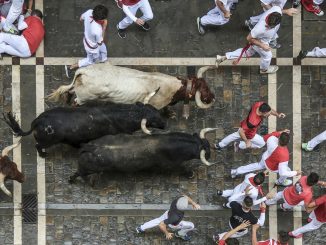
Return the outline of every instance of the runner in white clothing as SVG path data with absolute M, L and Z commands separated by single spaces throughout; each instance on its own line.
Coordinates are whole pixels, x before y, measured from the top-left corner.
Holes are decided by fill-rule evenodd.
M 304 149 L 306 151 L 313 151 L 314 148 L 321 143 L 326 140 L 326 130 L 324 131 L 306 143 L 302 143 L 302 149 Z
M 270 65 L 272 57 L 271 46 L 270 48 L 269 43 L 277 38 L 277 32 L 280 26 L 282 15 L 282 9 L 278 6 L 274 6 L 265 12 L 255 27 L 251 31 L 246 40 L 250 43 L 244 48 L 240 48 L 232 52 L 228 52 L 223 56 L 217 55 L 216 60 L 216 66 L 222 62 L 227 59 L 237 59 L 232 63 L 235 65 L 240 61 L 241 57 L 250 57 L 257 53 L 261 56 L 260 71 L 261 74 L 275 73 L 278 69 L 278 66 L 274 66 Z
M 153 19 L 153 13 L 150 5 L 148 0 L 116 0 L 118 7 L 123 9 L 123 10 L 126 15 L 126 16 L 123 20 L 118 23 L 116 27 L 117 27 L 119 37 L 122 38 L 126 38 L 126 30 L 128 26 L 135 22 L 135 23 L 139 25 L 143 30 L 148 31 L 150 30 L 150 26 L 147 22 Z M 143 16 L 139 18 L 135 17 L 137 12 L 139 8 L 143 14 Z
M 292 16 L 298 12 L 295 8 L 284 9 L 284 5 L 286 4 L 287 0 L 260 0 L 261 4 L 262 7 L 264 12 L 273 7 L 274 6 L 278 6 L 282 9 L 282 13 L 287 15 Z M 251 31 L 256 24 L 257 24 L 261 17 L 262 17 L 263 13 L 262 13 L 259 15 L 250 17 L 250 19 L 245 21 L 245 25 L 248 26 L 248 27 Z
M 233 189 L 229 190 L 217 190 L 217 195 L 219 195 L 228 198 L 228 202 L 222 206 L 230 208 L 230 204 L 232 201 L 236 201 L 241 204 L 246 196 L 250 196 L 252 198 L 254 206 L 259 204 L 269 199 L 273 198 L 273 194 L 268 193 L 265 197 L 264 195 L 261 185 L 262 185 L 265 179 L 265 173 L 261 172 L 257 174 L 251 173 L 246 175 L 244 181 L 238 185 Z M 262 198 L 258 199 L 257 199 L 259 194 L 263 196 Z
M 197 25 L 199 33 L 203 35 L 205 34 L 205 27 L 209 25 L 217 25 L 215 26 L 223 25 L 229 22 L 231 15 L 230 9 L 233 3 L 233 0 L 214 0 L 216 6 L 208 12 L 205 16 L 201 17 L 197 17 Z
M 297 57 L 298 60 L 301 60 L 305 58 L 306 57 L 326 57 L 326 48 L 322 48 L 317 47 L 313 48 L 313 50 L 309 51 L 303 50 L 302 49 Z
M 65 65 L 66 73 L 67 77 L 70 77 L 70 71 L 74 69 L 87 66 L 93 64 L 97 62 L 105 62 L 107 59 L 107 50 L 106 46 L 104 42 L 104 37 L 107 25 L 108 10 L 105 6 L 101 5 L 97 5 L 93 10 L 91 9 L 82 14 L 80 18 L 80 21 L 84 22 L 84 35 L 83 42 L 85 50 L 87 54 L 87 57 L 70 66 L 69 69 Z
M 279 173 L 279 178 L 276 182 L 277 185 L 288 186 L 292 184 L 292 181 L 286 178 L 300 175 L 302 171 L 291 171 L 288 165 L 289 158 L 289 154 L 287 146 L 289 142 L 290 138 L 288 129 L 285 130 L 268 134 L 263 137 L 265 141 L 267 146 L 267 150 L 263 154 L 260 162 L 252 163 L 248 165 L 242 166 L 231 170 L 232 179 L 238 175 L 259 170 L 267 169 L 273 172 Z

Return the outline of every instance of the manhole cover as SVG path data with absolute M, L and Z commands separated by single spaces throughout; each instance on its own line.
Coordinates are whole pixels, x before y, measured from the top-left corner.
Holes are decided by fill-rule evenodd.
M 35 194 L 26 194 L 28 195 L 23 195 L 22 202 L 22 209 L 23 223 L 26 224 L 36 224 L 37 220 L 37 195 Z

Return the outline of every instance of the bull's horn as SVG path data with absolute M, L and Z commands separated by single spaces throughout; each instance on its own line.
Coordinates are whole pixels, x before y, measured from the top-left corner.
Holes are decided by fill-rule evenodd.
M 217 163 L 214 162 L 212 163 L 208 161 L 205 157 L 206 151 L 205 150 L 201 150 L 200 154 L 200 158 L 203 164 L 208 165 L 206 166 L 210 166 Z
M 146 96 L 143 103 L 146 104 L 148 104 L 150 99 L 160 90 L 160 86 L 158 89 L 152 92 Z
M 15 148 L 19 146 L 21 142 L 21 138 L 20 138 L 17 143 L 14 144 L 6 147 L 2 150 L 2 157 L 7 156 L 9 153 L 11 151 Z
M 195 101 L 198 107 L 202 109 L 207 109 L 209 108 L 214 104 L 215 100 L 214 98 L 211 103 L 207 104 L 203 103 L 201 100 L 201 94 L 198 90 L 195 95 Z
M 207 71 L 211 69 L 215 69 L 217 67 L 213 66 L 203 66 L 205 67 L 201 67 L 198 71 L 197 74 L 197 78 L 202 78 L 204 73 Z
M 4 182 L 2 182 L 0 186 L 1 190 L 7 195 L 10 196 L 12 196 L 12 193 L 8 190 L 4 184 Z
M 141 124 L 141 128 L 145 134 L 151 135 L 152 132 L 151 131 L 147 129 L 146 125 L 147 121 L 147 119 L 142 119 Z
M 208 132 L 213 131 L 219 129 L 217 128 L 205 128 L 201 130 L 200 133 L 200 138 L 203 139 L 205 138 L 205 134 Z

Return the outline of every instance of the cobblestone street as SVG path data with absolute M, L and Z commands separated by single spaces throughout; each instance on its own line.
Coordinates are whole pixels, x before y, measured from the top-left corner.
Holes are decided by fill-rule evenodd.
M 94 175 L 94 187 L 80 179 L 75 184 L 69 184 L 68 179 L 77 169 L 78 149 L 60 144 L 47 149 L 48 155 L 44 160 L 37 155 L 34 138 L 31 134 L 23 139 L 21 145 L 10 155 L 27 177 L 23 185 L 7 179 L 6 186 L 13 194 L 13 199 L 0 191 L 0 244 L 35 245 L 151 245 L 184 244 L 205 245 L 213 244 L 212 234 L 229 230 L 229 219 L 231 211 L 222 207 L 225 199 L 216 195 L 216 189 L 231 189 L 244 180 L 242 176 L 232 179 L 230 175 L 231 168 L 259 161 L 265 148 L 257 150 L 245 150 L 235 153 L 232 144 L 221 151 L 211 151 L 211 160 L 219 163 L 208 167 L 197 160 L 185 163 L 196 173 L 191 179 L 176 173 L 167 172 L 130 174 L 113 172 Z M 0 114 L 10 111 L 14 112 L 24 131 L 28 131 L 31 123 L 40 113 L 59 105 L 43 99 L 62 84 L 70 84 L 72 79 L 65 76 L 64 65 L 70 65 L 85 55 L 82 43 L 83 29 L 79 20 L 80 14 L 98 4 L 105 4 L 109 9 L 109 20 L 107 40 L 109 63 L 149 72 L 158 72 L 178 77 L 195 76 L 200 67 L 215 64 L 215 56 L 245 45 L 248 32 L 243 21 L 250 16 L 259 14 L 261 10 L 259 1 L 248 2 L 241 0 L 229 23 L 217 28 L 210 28 L 205 37 L 198 34 L 195 17 L 203 15 L 214 5 L 214 1 L 192 0 L 150 0 L 154 14 L 150 32 L 139 31 L 135 25 L 130 28 L 126 39 L 119 39 L 115 26 L 123 16 L 122 10 L 118 9 L 114 1 L 91 0 L 35 0 L 35 7 L 43 10 L 46 33 L 44 43 L 38 50 L 35 57 L 24 59 L 6 56 L 0 62 Z M 276 75 L 259 75 L 259 58 L 242 59 L 237 67 L 228 62 L 206 72 L 204 78 L 215 95 L 216 101 L 212 107 L 204 110 L 197 107 L 194 101 L 190 102 L 190 118 L 183 118 L 183 102 L 170 107 L 176 114 L 176 118 L 168 119 L 167 131 L 175 132 L 199 133 L 202 128 L 209 127 L 218 129 L 206 136 L 212 144 L 238 129 L 241 120 L 246 117 L 253 103 L 260 100 L 268 102 L 274 109 L 287 115 L 284 119 L 269 118 L 261 125 L 259 133 L 263 135 L 275 130 L 289 128 L 293 133 L 289 146 L 290 158 L 289 167 L 295 170 L 302 170 L 306 176 L 313 171 L 319 174 L 321 180 L 326 180 L 326 144 L 321 144 L 314 152 L 301 152 L 301 142 L 305 142 L 326 129 L 326 58 L 309 58 L 297 63 L 295 58 L 301 49 L 311 50 L 315 46 L 326 47 L 326 16 L 318 17 L 299 8 L 299 14 L 295 17 L 284 16 L 279 34 L 282 47 L 273 51 L 272 63 L 280 66 Z M 135 229 L 138 225 L 163 214 L 173 199 L 185 193 L 202 206 L 202 210 L 186 210 L 185 219 L 194 223 L 196 228 L 191 234 L 191 242 L 185 242 L 177 238 L 167 241 L 158 227 L 138 236 Z M 267 239 L 279 230 L 290 231 L 307 223 L 308 214 L 299 208 L 286 213 L 273 205 L 267 212 L 265 224 L 259 231 L 259 239 Z M 317 230 L 304 234 L 303 239 L 291 239 L 289 245 L 326 245 L 326 225 Z M 0 149 L 16 141 L 7 125 L 0 119 Z M 24 219 L 24 200 L 29 197 L 37 202 L 32 212 L 37 219 L 30 222 Z M 273 187 L 273 173 L 263 186 L 265 194 Z M 314 187 L 314 198 L 326 194 L 326 188 Z M 251 232 L 240 239 L 240 244 L 251 245 Z M 256 207 L 254 213 L 258 218 L 259 212 Z

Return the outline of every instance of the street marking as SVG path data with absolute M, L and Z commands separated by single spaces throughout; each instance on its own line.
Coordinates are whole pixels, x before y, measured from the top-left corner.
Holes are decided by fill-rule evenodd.
M 293 170 L 301 171 L 301 66 L 292 66 L 293 72 L 293 132 Z M 299 14 L 293 16 L 293 56 L 297 56 L 301 49 L 302 45 L 301 41 L 302 27 L 301 18 L 302 10 L 300 5 L 298 9 Z M 293 222 L 294 230 L 302 226 L 302 214 L 301 207 L 295 207 L 293 214 Z M 294 239 L 294 245 L 302 245 L 302 238 L 298 239 Z M 300 178 L 298 176 L 293 178 L 294 183 Z M 315 60 L 311 63 L 306 63 L 310 65 L 314 63 L 319 60 Z
M 277 74 L 275 73 L 273 74 L 268 74 L 268 103 L 271 107 L 277 111 Z M 277 237 L 277 205 L 272 205 L 268 207 L 270 208 L 268 213 L 269 217 L 269 231 L 270 237 Z M 275 116 L 271 116 L 269 117 L 268 118 L 268 125 L 269 133 L 276 131 L 277 119 Z M 273 189 L 275 182 L 277 178 L 277 174 L 273 173 L 274 172 L 269 171 L 269 183 L 268 181 L 269 191 Z
M 22 187 L 20 183 L 16 181 L 13 181 L 13 186 L 14 190 L 13 194 L 14 212 L 14 245 L 22 245 Z M 20 96 L 20 65 L 12 65 L 12 110 L 16 117 L 19 122 L 21 122 Z M 13 161 L 17 164 L 17 168 L 21 171 L 21 145 L 13 150 Z M 19 140 L 15 137 L 13 137 L 13 143 L 15 143 Z

